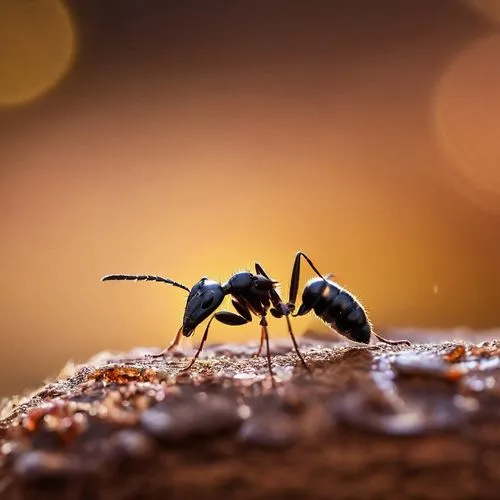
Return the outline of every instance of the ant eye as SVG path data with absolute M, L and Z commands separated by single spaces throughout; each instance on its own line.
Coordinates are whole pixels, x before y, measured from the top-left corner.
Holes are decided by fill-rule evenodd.
M 214 294 L 211 292 L 207 292 L 203 298 L 202 303 L 202 308 L 205 309 L 211 306 L 214 301 Z

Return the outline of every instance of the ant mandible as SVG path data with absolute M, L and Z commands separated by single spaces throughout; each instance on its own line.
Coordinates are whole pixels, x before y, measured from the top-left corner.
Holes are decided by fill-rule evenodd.
M 266 347 L 268 369 L 274 387 L 274 382 L 270 354 L 267 315 L 268 311 L 276 318 L 285 318 L 295 351 L 305 369 L 310 371 L 299 349 L 290 321 L 290 316 L 302 316 L 313 310 L 316 315 L 337 332 L 352 341 L 365 344 L 369 344 L 372 334 L 382 342 L 395 345 L 401 344 L 412 345 L 408 340 L 392 341 L 384 338 L 373 331 L 371 324 L 363 307 L 355 297 L 330 279 L 332 275 L 323 276 L 304 252 L 297 252 L 293 265 L 288 302 L 284 303 L 276 289 L 278 282 L 271 279 L 259 263 L 255 263 L 255 274 L 248 272 L 239 272 L 230 277 L 226 283 L 222 284 L 204 277 L 191 288 L 165 277 L 146 275 L 127 275 L 117 274 L 104 276 L 101 281 L 118 280 L 154 281 L 173 285 L 189 292 L 181 327 L 168 348 L 157 356 L 161 356 L 179 346 L 182 336 L 189 337 L 193 335 L 196 327 L 213 313 L 207 324 L 197 352 L 184 370 L 189 370 L 200 354 L 207 339 L 210 326 L 214 319 L 224 324 L 232 326 L 242 325 L 252 321 L 252 313 L 260 318 L 261 334 L 257 357 L 261 354 L 264 340 Z M 299 284 L 301 258 L 305 259 L 317 276 L 308 282 L 302 294 L 302 302 L 296 314 L 292 314 L 295 310 Z M 238 314 L 227 311 L 215 312 L 221 304 L 226 295 L 231 295 L 233 306 Z

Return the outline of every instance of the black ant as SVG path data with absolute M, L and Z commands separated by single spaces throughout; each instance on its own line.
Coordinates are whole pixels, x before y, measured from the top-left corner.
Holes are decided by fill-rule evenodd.
M 252 313 L 260 318 L 261 332 L 260 345 L 256 356 L 261 354 L 264 341 L 266 342 L 267 362 L 272 382 L 274 384 L 270 355 L 267 315 L 268 310 L 275 318 L 285 317 L 294 348 L 304 368 L 310 371 L 300 351 L 291 327 L 290 316 L 302 316 L 313 310 L 317 316 L 340 334 L 352 341 L 365 344 L 369 343 L 372 334 L 382 342 L 395 345 L 400 344 L 411 345 L 409 341 L 393 341 L 385 339 L 374 332 L 363 307 L 355 297 L 330 279 L 331 275 L 323 276 L 304 253 L 298 251 L 293 265 L 288 303 L 284 303 L 276 289 L 277 282 L 270 278 L 259 263 L 255 263 L 256 274 L 249 272 L 237 272 L 224 285 L 204 277 L 190 289 L 184 285 L 165 277 L 146 275 L 110 275 L 103 277 L 102 281 L 117 280 L 158 281 L 184 289 L 189 292 L 183 319 L 183 323 L 170 345 L 158 357 L 179 347 L 182 336 L 189 337 L 194 333 L 196 327 L 213 313 L 205 329 L 199 348 L 189 364 L 184 370 L 189 370 L 198 357 L 208 336 L 209 327 L 214 319 L 224 324 L 233 326 L 245 324 L 252 321 Z M 302 302 L 296 314 L 292 314 L 295 308 L 299 284 L 301 257 L 305 259 L 318 276 L 307 283 L 302 295 Z M 215 312 L 222 302 L 226 295 L 231 295 L 233 305 L 238 314 L 227 311 Z

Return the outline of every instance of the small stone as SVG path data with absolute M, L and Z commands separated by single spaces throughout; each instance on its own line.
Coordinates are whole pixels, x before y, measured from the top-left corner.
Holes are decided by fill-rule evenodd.
M 19 456 L 14 464 L 14 472 L 27 481 L 36 481 L 45 478 L 60 478 L 89 473 L 96 472 L 100 464 L 95 460 L 91 462 L 84 462 L 77 456 L 65 453 L 60 453 L 41 451 L 30 451 Z
M 277 448 L 289 447 L 300 439 L 303 433 L 297 419 L 285 413 L 276 413 L 267 412 L 249 417 L 239 430 L 238 437 L 244 442 L 264 447 Z
M 452 396 L 445 392 L 439 392 L 428 390 L 424 387 L 422 391 L 414 390 L 401 394 L 392 402 L 384 392 L 373 393 L 360 391 L 341 395 L 332 399 L 330 406 L 331 415 L 336 422 L 366 429 L 378 433 L 390 435 L 422 435 L 440 429 L 449 429 L 454 428 L 464 422 L 468 417 L 468 413 L 460 404 L 460 400 L 454 401 Z
M 238 413 L 241 419 L 244 420 L 245 420 L 251 416 L 252 412 L 251 408 L 247 405 L 240 405 L 238 408 Z
M 456 395 L 453 399 L 454 404 L 459 408 L 467 412 L 475 412 L 479 409 L 480 405 L 477 399 L 471 397 L 467 397 L 460 395 Z
M 400 376 L 417 376 L 433 378 L 437 378 L 450 381 L 457 381 L 465 374 L 464 369 L 460 367 L 450 366 L 437 356 L 419 356 L 411 354 L 405 354 L 397 357 L 393 363 L 394 371 Z
M 200 393 L 190 400 L 171 401 L 159 404 L 145 411 L 141 417 L 141 424 L 145 431 L 157 438 L 169 441 L 178 441 L 193 437 L 204 436 L 232 430 L 238 427 L 242 420 L 236 402 L 222 395 Z
M 483 371 L 477 371 L 466 377 L 462 380 L 461 385 L 466 393 L 485 393 L 498 399 L 500 395 L 500 369 L 496 369 Z
M 168 411 L 157 406 L 145 411 L 142 415 L 140 421 L 144 429 L 152 435 L 156 437 L 160 437 L 164 434 L 168 432 L 172 425 L 172 418 Z
M 39 423 L 50 411 L 51 405 L 45 405 L 43 406 L 35 407 L 30 409 L 27 414 L 23 420 L 22 424 L 25 429 L 31 432 L 35 431 L 38 427 Z
M 6 456 L 11 454 L 14 453 L 19 446 L 19 443 L 13 442 L 4 442 L 0 447 L 0 452 L 1 454 Z
M 124 458 L 141 459 L 147 458 L 153 454 L 155 446 L 154 442 L 144 433 L 140 431 L 126 429 L 116 432 L 111 439 L 111 443 L 115 450 L 119 452 Z
M 366 429 L 371 431 L 394 435 L 407 435 L 418 434 L 423 431 L 425 423 L 424 415 L 416 409 L 406 408 L 400 408 L 399 411 L 392 405 L 390 400 L 385 397 L 383 393 L 377 393 L 377 396 L 360 392 L 344 394 L 333 398 L 330 405 L 331 414 L 336 422 Z

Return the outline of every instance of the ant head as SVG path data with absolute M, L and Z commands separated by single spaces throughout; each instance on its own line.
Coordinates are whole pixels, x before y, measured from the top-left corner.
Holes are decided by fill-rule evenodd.
M 187 300 L 183 321 L 182 332 L 184 336 L 188 337 L 192 335 L 197 325 L 199 324 L 218 308 L 222 302 L 225 295 L 224 291 L 220 283 L 208 279 L 204 277 L 199 282 L 195 284 L 191 290 Z

